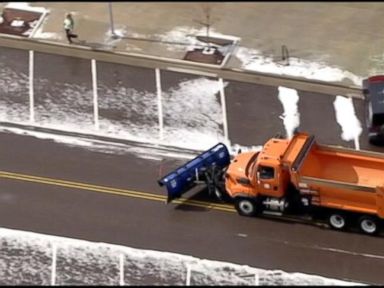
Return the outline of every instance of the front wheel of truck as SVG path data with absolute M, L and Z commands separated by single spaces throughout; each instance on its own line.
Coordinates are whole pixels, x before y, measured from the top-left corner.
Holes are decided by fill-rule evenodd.
M 239 215 L 244 216 L 249 216 L 247 217 L 255 216 L 257 213 L 257 204 L 255 200 L 255 199 L 248 198 L 244 197 L 239 197 L 235 198 L 235 207 Z

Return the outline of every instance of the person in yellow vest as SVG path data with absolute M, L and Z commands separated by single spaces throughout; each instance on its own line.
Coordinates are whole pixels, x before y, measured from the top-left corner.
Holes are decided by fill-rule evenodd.
M 66 36 L 70 44 L 72 44 L 73 43 L 72 38 L 76 38 L 78 37 L 77 35 L 73 33 L 74 27 L 74 21 L 71 13 L 67 13 L 65 18 L 64 21 L 64 29 L 66 33 Z

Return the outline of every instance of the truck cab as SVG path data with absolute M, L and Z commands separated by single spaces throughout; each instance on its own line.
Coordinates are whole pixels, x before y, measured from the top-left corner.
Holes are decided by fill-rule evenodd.
M 380 146 L 384 146 L 384 75 L 376 75 L 363 80 L 363 93 L 365 97 L 365 112 L 366 124 L 369 132 L 368 137 L 371 144 Z
M 296 205 L 299 200 L 294 194 L 295 189 L 292 190 L 291 183 L 295 183 L 297 175 L 296 170 L 300 167 L 308 152 L 313 145 L 314 137 L 304 133 L 298 133 L 291 139 L 284 139 L 272 138 L 265 144 L 260 152 L 256 153 L 243 153 L 236 156 L 228 167 L 226 174 L 225 188 L 228 194 L 234 199 L 235 207 L 240 215 L 248 216 L 252 216 L 265 209 L 279 213 L 284 213 L 290 205 Z
M 283 168 L 281 160 L 284 153 L 288 145 L 289 141 L 284 139 L 277 139 L 273 138 L 266 143 L 260 152 L 250 152 L 237 155 L 229 166 L 226 175 L 226 189 L 232 198 L 239 197 L 253 197 L 262 196 L 280 198 L 284 196 L 287 185 L 289 181 L 289 175 Z
M 273 138 L 264 145 L 263 149 L 260 153 L 258 160 L 255 166 L 255 171 L 254 180 L 259 194 L 271 197 L 280 198 L 284 196 L 289 180 L 289 175 L 282 165 L 282 158 L 287 148 L 289 141 L 285 139 L 277 139 Z

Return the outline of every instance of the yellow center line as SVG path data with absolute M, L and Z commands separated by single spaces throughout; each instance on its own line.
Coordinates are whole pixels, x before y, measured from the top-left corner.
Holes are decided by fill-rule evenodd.
M 50 178 L 43 177 L 23 174 L 4 171 L 0 171 L 0 177 L 5 178 L 18 180 L 31 182 L 36 183 L 45 184 L 78 189 L 105 193 L 125 196 L 138 198 L 150 200 L 159 201 L 165 202 L 168 197 L 151 193 L 109 187 L 90 184 Z M 225 204 L 219 204 L 206 202 L 204 201 L 190 200 L 186 198 L 182 198 L 172 201 L 177 204 L 183 204 L 192 206 L 201 207 L 218 210 L 230 212 L 235 212 L 235 209 L 231 205 Z

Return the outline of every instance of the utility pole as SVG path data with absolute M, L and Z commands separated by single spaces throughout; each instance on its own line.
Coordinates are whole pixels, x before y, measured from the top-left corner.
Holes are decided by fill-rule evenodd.
M 206 38 L 208 45 L 209 48 L 210 46 L 210 40 L 209 35 L 211 25 L 212 27 L 211 14 L 211 8 L 210 4 L 207 4 L 202 7 L 203 8 L 203 12 L 205 17 L 205 22 L 203 21 L 199 21 L 199 23 L 204 26 L 205 26 L 206 30 Z
M 204 3 L 200 6 L 202 9 L 203 15 L 205 19 L 203 21 L 195 20 L 194 21 L 203 26 L 204 28 L 205 26 L 206 38 L 204 42 L 208 43 L 204 46 L 209 49 L 211 48 L 211 39 L 210 32 L 211 26 L 214 24 L 212 23 L 218 19 L 216 19 L 214 20 L 212 16 L 211 18 L 212 12 L 212 3 Z
M 115 34 L 114 25 L 112 9 L 112 2 L 108 2 L 109 11 L 110 21 L 110 27 L 112 36 L 110 36 L 114 39 L 116 39 L 119 37 Z

